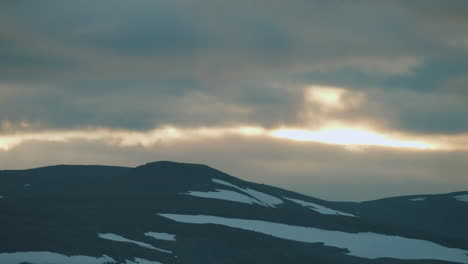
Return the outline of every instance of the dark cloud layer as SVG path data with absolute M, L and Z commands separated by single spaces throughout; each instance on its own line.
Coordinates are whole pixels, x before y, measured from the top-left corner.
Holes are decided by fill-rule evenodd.
M 179 99 L 199 93 L 225 103 L 223 113 L 234 107 L 250 109 L 250 114 L 241 111 L 228 114 L 231 121 L 266 125 L 297 124 L 300 119 L 303 90 L 299 84 L 307 83 L 339 86 L 371 93 L 370 101 L 378 102 L 386 111 L 399 112 L 398 117 L 387 122 L 390 127 L 420 133 L 466 133 L 467 104 L 429 105 L 425 108 L 395 107 L 394 102 L 385 99 L 396 90 L 422 93 L 443 97 L 456 78 L 459 96 L 466 97 L 468 84 L 459 77 L 468 74 L 468 52 L 459 42 L 468 41 L 468 19 L 463 14 L 468 10 L 464 1 L 434 2 L 315 1 L 239 1 L 220 4 L 216 1 L 186 2 L 141 1 L 43 1 L 39 3 L 24 1 L 2 1 L 3 24 L 0 28 L 0 75 L 10 85 L 35 86 L 39 81 L 44 90 L 28 97 L 21 94 L 1 106 L 1 121 L 20 122 L 38 122 L 53 127 L 66 127 L 96 125 L 137 129 L 145 129 L 169 122 L 181 125 L 206 125 L 227 123 L 209 116 L 195 115 L 192 119 L 184 109 L 202 108 L 197 100 Z M 282 90 L 273 87 L 272 82 L 289 87 Z

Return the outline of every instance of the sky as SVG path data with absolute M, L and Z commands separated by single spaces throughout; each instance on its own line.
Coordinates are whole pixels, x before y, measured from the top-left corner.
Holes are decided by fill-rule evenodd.
M 399 195 L 437 193 L 468 190 L 468 15 L 468 2 L 463 0 L 377 1 L 363 0 L 317 1 L 243 0 L 237 1 L 191 0 L 181 1 L 127 0 L 37 1 L 8 0 L 0 2 L 0 169 L 23 169 L 56 164 L 95 164 L 137 166 L 151 161 L 164 160 L 206 164 L 242 179 L 278 186 L 323 199 L 361 201 Z

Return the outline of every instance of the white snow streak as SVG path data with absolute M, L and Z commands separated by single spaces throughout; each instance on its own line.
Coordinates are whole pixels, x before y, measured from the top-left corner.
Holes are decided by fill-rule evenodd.
M 333 215 L 340 215 L 345 216 L 356 217 L 356 216 L 352 214 L 339 211 L 314 203 L 291 198 L 283 197 L 285 199 L 289 200 L 302 206 L 306 207 L 315 211 L 322 214 Z
M 13 253 L 0 253 L 0 263 L 5 264 L 17 264 L 21 263 L 44 264 L 59 264 L 63 263 L 72 264 L 94 264 L 115 263 L 115 260 L 108 256 L 104 255 L 100 257 L 81 256 L 81 255 L 68 256 L 56 253 L 50 252 L 15 252 Z
M 109 240 L 114 241 L 121 242 L 132 243 L 140 246 L 143 247 L 156 250 L 167 253 L 171 254 L 172 252 L 170 251 L 158 248 L 155 247 L 147 243 L 142 242 L 128 239 L 122 236 L 110 233 L 103 234 L 99 233 L 98 236 L 98 237 Z
M 455 248 L 448 248 L 429 241 L 400 237 L 368 232 L 364 233 L 350 233 L 339 231 L 324 230 L 311 227 L 294 226 L 285 224 L 254 220 L 228 218 L 213 216 L 200 215 L 158 214 L 178 222 L 196 224 L 215 224 L 252 231 L 269 235 L 279 238 L 309 243 L 324 243 L 325 246 L 329 246 L 347 249 L 349 255 L 371 259 L 382 258 L 413 259 L 430 259 L 448 261 L 463 263 L 468 263 L 468 251 Z
M 427 199 L 424 197 L 418 197 L 409 199 L 411 201 L 424 201 Z
M 250 204 L 254 204 L 255 203 L 263 206 L 265 205 L 261 202 L 253 198 L 234 191 L 225 190 L 221 189 L 216 189 L 216 191 L 205 192 L 195 191 L 191 191 L 183 194 L 199 197 L 205 198 L 220 199 L 222 200 L 238 202 Z
M 160 240 L 175 241 L 176 239 L 175 240 L 176 235 L 172 234 L 165 233 L 153 232 L 147 232 L 143 234 L 146 236 L 147 236 Z
M 241 188 L 228 182 L 222 180 L 216 179 L 212 179 L 213 182 L 227 186 L 238 189 L 242 189 Z
M 260 204 L 267 207 L 275 207 L 275 205 L 281 204 L 284 202 L 280 199 L 275 197 L 255 190 L 248 188 L 242 188 L 228 182 L 222 180 L 216 179 L 212 179 L 213 182 L 227 186 L 237 189 L 251 196 L 262 203 Z
M 125 264 L 162 264 L 161 262 L 153 261 L 148 260 L 140 258 L 134 258 L 134 260 L 133 261 L 127 260 L 126 260 Z
M 459 195 L 452 197 L 459 201 L 466 202 L 468 202 L 468 194 L 462 194 L 464 195 Z

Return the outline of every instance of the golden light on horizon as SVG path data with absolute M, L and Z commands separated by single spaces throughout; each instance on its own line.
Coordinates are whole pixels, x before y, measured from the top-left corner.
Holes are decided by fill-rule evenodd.
M 284 127 L 273 129 L 268 129 L 258 126 L 212 127 L 206 127 L 184 128 L 172 126 L 165 126 L 146 131 L 115 130 L 104 128 L 90 128 L 81 130 L 49 131 L 28 132 L 23 134 L 19 133 L 8 135 L 0 135 L 0 151 L 9 151 L 26 142 L 69 142 L 75 140 L 98 141 L 108 144 L 123 147 L 132 147 L 137 146 L 148 148 L 161 144 L 171 143 L 181 143 L 186 141 L 219 139 L 231 136 L 240 136 L 250 138 L 263 138 L 287 140 L 294 142 L 313 142 L 338 145 L 351 149 L 356 146 L 375 146 L 433 151 L 438 150 L 468 150 L 468 135 L 463 136 L 429 137 L 425 136 L 400 134 L 392 131 L 377 131 L 370 128 L 354 127 L 336 123 L 328 126 L 324 126 L 315 130 L 309 130 L 305 128 Z
M 380 146 L 404 148 L 427 149 L 436 149 L 435 145 L 426 142 L 405 140 L 399 139 L 394 139 L 375 132 L 352 128 L 340 127 L 342 128 L 330 128 L 317 131 L 310 131 L 298 129 L 281 129 L 271 132 L 273 136 L 280 138 L 298 141 L 309 141 L 350 146 L 356 145 L 365 146 Z
M 253 126 L 223 127 L 207 127 L 183 128 L 172 126 L 164 126 L 146 131 L 116 130 L 104 128 L 93 128 L 73 130 L 68 130 L 42 131 L 18 133 L 3 135 L 0 134 L 0 150 L 4 151 L 8 151 L 25 142 L 37 141 L 40 142 L 66 142 L 74 140 L 87 140 L 102 141 L 106 143 L 123 147 L 139 146 L 146 147 L 150 147 L 160 143 L 166 143 L 180 141 L 200 140 L 218 138 L 231 135 L 250 136 L 263 136 L 267 135 L 266 131 L 263 127 Z

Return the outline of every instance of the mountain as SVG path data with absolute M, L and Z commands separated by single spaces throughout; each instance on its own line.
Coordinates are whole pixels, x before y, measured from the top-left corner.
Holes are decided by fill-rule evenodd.
M 468 263 L 468 192 L 439 195 L 422 195 L 390 198 L 359 203 L 326 201 L 271 186 L 244 181 L 207 166 L 163 161 L 150 163 L 134 168 L 121 167 L 61 165 L 25 170 L 0 170 L 0 264 L 30 263 L 35 264 L 67 263 L 76 264 L 99 264 L 122 263 L 128 264 L 171 263 L 324 263 L 368 264 Z

